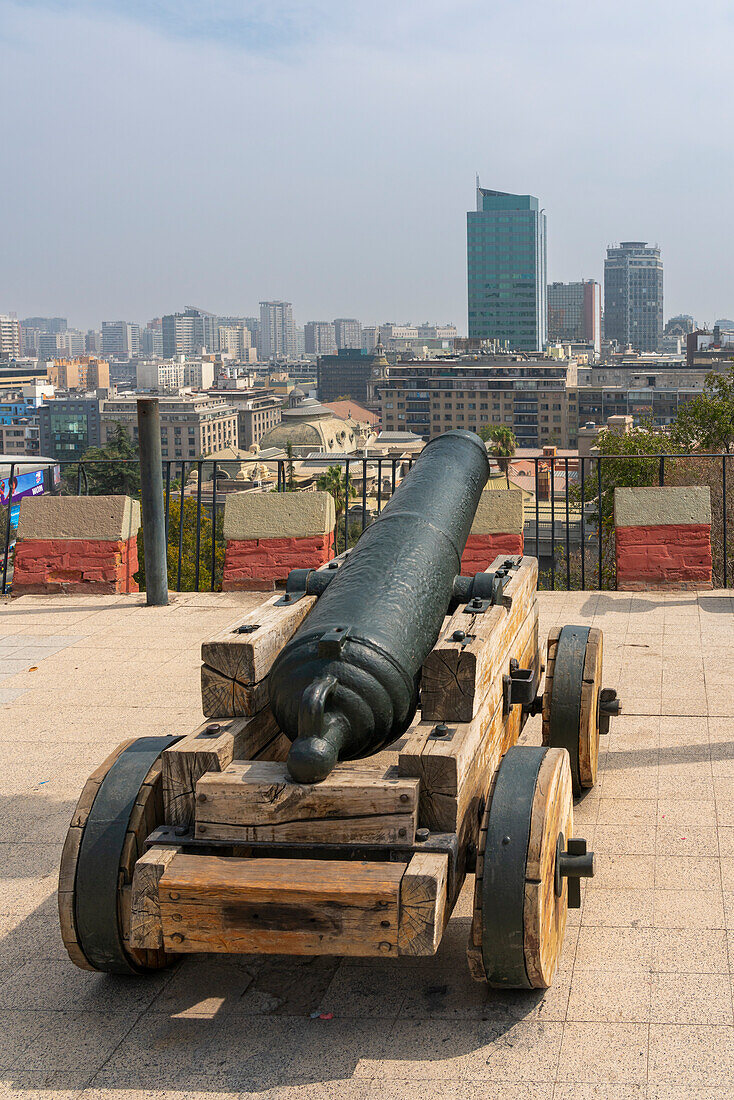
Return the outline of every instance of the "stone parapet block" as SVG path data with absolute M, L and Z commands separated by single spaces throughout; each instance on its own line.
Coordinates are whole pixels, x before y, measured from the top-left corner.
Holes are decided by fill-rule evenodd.
M 226 547 L 222 591 L 247 590 L 273 590 L 277 581 L 284 581 L 293 568 L 317 568 L 333 558 L 333 535 L 330 531 L 324 534 L 301 537 L 284 537 L 269 539 L 228 540 Z
M 684 525 L 711 525 L 711 503 L 709 486 L 660 486 L 656 487 L 622 487 L 614 489 L 614 523 L 617 528 L 675 526 Z
M 334 501 L 328 491 L 311 492 L 261 493 L 237 493 L 228 495 L 225 502 L 223 530 L 225 541 L 277 540 L 287 538 L 300 538 L 332 535 L 336 521 Z
M 668 591 L 712 587 L 712 565 L 710 524 L 665 524 L 627 527 L 619 526 L 615 528 L 615 549 L 617 589 L 627 591 L 655 590 Z
M 479 572 L 484 572 L 496 557 L 501 554 L 514 555 L 522 555 L 524 551 L 524 537 L 521 533 L 503 533 L 483 535 L 470 534 L 461 560 L 461 574 L 465 576 L 472 576 Z
M 20 542 L 28 540 L 58 541 L 63 540 L 82 540 L 114 543 L 136 537 L 141 524 L 140 502 L 126 496 L 81 496 L 44 496 L 22 498 L 17 537 Z
M 523 494 L 521 490 L 511 490 L 491 489 L 482 492 L 471 529 L 471 535 L 503 535 L 508 533 L 522 535 L 524 526 L 524 513 Z
M 12 585 L 12 595 L 64 593 L 77 594 L 138 593 L 139 587 L 133 576 L 139 569 L 136 535 L 124 540 L 105 540 L 39 539 L 27 538 L 16 544 Z

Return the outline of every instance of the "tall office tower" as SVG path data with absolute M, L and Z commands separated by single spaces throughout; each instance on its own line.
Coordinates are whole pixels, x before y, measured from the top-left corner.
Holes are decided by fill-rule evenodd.
M 259 356 L 261 360 L 280 359 L 295 359 L 297 354 L 296 336 L 291 303 L 282 301 L 262 301 L 260 305 Z
M 650 246 L 644 241 L 620 242 L 619 247 L 608 247 L 604 268 L 605 282 L 605 339 L 618 341 L 624 348 L 628 345 L 641 352 L 655 352 L 659 350 L 663 329 L 663 268 L 659 248 Z
M 537 198 L 530 195 L 518 195 L 481 188 L 477 181 L 477 209 L 467 213 L 468 315 L 468 333 L 470 338 L 492 339 L 505 343 L 512 350 L 535 352 L 545 347 L 547 325 L 547 277 L 546 218 Z
M 304 327 L 305 352 L 309 354 L 324 355 L 330 355 L 335 353 L 337 349 L 334 324 L 326 321 L 308 321 Z
M 102 321 L 102 353 L 105 358 L 137 358 L 140 351 L 140 329 L 138 324 L 121 321 Z
M 594 280 L 584 280 L 570 283 L 556 282 L 548 285 L 548 342 L 575 343 L 580 342 L 593 344 L 595 350 L 599 353 L 601 342 L 601 286 Z
M 21 352 L 21 332 L 20 323 L 16 317 L 8 315 L 0 315 L 0 357 L 7 358 L 20 356 Z
M 361 324 L 358 320 L 351 318 L 337 318 L 334 322 L 335 337 L 337 349 L 348 348 L 353 348 L 360 349 L 362 344 L 361 335 Z

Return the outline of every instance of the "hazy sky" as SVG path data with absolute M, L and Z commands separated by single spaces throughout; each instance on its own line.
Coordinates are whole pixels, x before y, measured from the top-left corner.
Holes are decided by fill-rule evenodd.
M 254 314 L 262 297 L 291 299 L 297 321 L 355 315 L 366 321 L 452 321 L 466 331 L 465 211 L 473 207 L 475 172 L 488 187 L 536 194 L 548 213 L 550 279 L 602 278 L 605 246 L 624 238 L 659 242 L 665 265 L 665 316 L 688 311 L 700 321 L 734 316 L 734 233 L 730 192 L 734 168 L 730 59 L 734 51 L 734 14 L 726 0 L 624 0 L 603 4 L 581 0 L 323 0 L 22 0 L 0 0 L 0 99 L 3 134 L 0 180 L 0 313 L 68 315 L 71 324 L 87 327 L 106 319 L 144 320 L 191 304 L 223 314 Z

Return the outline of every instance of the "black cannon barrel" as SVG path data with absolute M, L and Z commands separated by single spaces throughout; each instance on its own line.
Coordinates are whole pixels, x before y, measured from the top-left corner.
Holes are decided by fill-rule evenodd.
M 270 702 L 278 724 L 293 742 L 288 758 L 289 772 L 299 782 L 316 782 L 326 777 L 339 759 L 353 759 L 375 753 L 404 733 L 412 720 L 417 703 L 419 673 L 424 659 L 435 644 L 452 595 L 452 587 L 480 497 L 490 472 L 485 446 L 476 434 L 458 429 L 436 438 L 428 444 L 379 517 L 364 533 L 305 621 L 274 663 L 269 679 Z

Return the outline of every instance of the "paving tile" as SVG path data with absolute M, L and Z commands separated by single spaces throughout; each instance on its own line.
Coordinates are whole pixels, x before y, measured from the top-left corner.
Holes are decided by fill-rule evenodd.
M 622 1023 L 605 1023 L 600 1027 L 598 1023 L 570 1021 L 565 1024 L 558 1070 L 558 1080 L 601 1082 L 645 1083 L 647 1075 L 648 1028 L 646 1024 Z
M 668 928 L 662 929 L 658 928 L 651 931 L 652 958 L 652 971 L 662 973 L 711 973 L 723 976 L 728 974 L 729 968 L 726 933 L 723 929 L 719 930 L 696 930 Z
M 648 970 L 633 972 L 589 971 L 575 971 L 572 981 L 566 1017 L 568 1021 L 644 1023 L 649 1021 L 651 977 Z
M 720 891 L 682 890 L 655 890 L 654 926 L 659 928 L 700 929 L 723 929 L 725 926 L 722 895 Z
M 630 971 L 636 972 L 650 968 L 652 957 L 652 929 L 642 928 L 589 928 L 581 927 L 579 937 L 574 972 L 582 970 L 598 970 L 615 972 Z
M 715 826 L 679 826 L 664 824 L 658 826 L 656 834 L 656 855 L 662 856 L 717 857 L 719 850 L 719 834 Z
M 602 797 L 599 801 L 596 823 L 600 825 L 647 825 L 656 826 L 657 799 L 618 798 Z
M 690 890 L 717 890 L 721 888 L 721 876 L 718 852 L 716 857 L 700 858 L 657 855 L 655 862 L 655 890 L 676 890 L 684 886 Z
M 596 853 L 594 878 L 587 881 L 587 889 L 591 891 L 598 889 L 651 889 L 654 885 L 655 858 L 653 854 L 640 856 L 602 852 Z
M 649 1020 L 654 1023 L 689 1024 L 714 1024 L 733 1025 L 731 988 L 728 979 L 719 975 L 680 973 L 652 974 Z
M 657 809 L 657 820 L 659 826 L 681 826 L 717 825 L 716 807 L 712 801 L 666 797 L 658 800 Z
M 652 889 L 640 890 L 610 889 L 601 888 L 585 893 L 582 924 L 586 927 L 649 927 L 653 926 L 654 906 L 654 895 Z
M 679 1085 L 690 1085 L 698 1088 L 723 1085 L 734 1088 L 734 1028 L 725 1026 L 700 1025 L 650 1024 L 648 1079 L 653 1084 L 667 1081 Z

